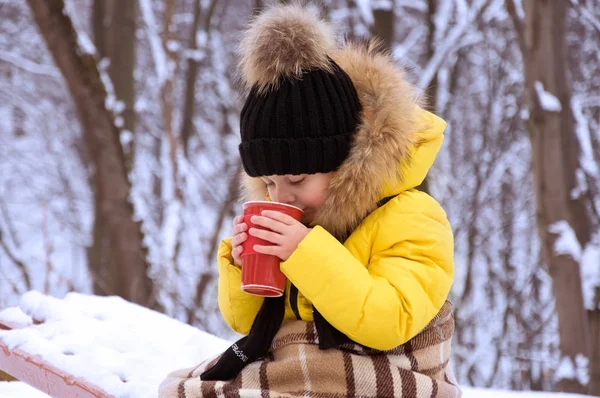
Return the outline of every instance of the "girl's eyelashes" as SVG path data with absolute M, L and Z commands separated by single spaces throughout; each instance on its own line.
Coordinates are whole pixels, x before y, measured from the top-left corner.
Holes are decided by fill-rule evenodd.
M 306 177 L 302 177 L 301 179 L 294 181 L 293 181 L 289 179 L 288 178 L 289 184 L 294 185 L 299 185 L 303 183 L 306 179 Z M 275 184 L 274 182 L 269 180 L 270 181 L 263 180 L 263 181 L 267 187 L 275 186 Z

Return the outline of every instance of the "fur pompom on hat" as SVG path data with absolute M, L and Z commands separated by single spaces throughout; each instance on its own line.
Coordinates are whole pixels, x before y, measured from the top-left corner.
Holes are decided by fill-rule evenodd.
M 239 149 L 244 169 L 248 175 L 253 177 L 273 175 L 326 173 L 336 170 L 348 156 L 352 143 L 352 138 L 360 119 L 361 105 L 355 88 L 349 76 L 329 55 L 337 49 L 332 27 L 319 17 L 315 9 L 296 5 L 269 8 L 254 19 L 244 34 L 241 45 L 241 65 L 242 79 L 249 91 L 240 119 L 241 142 Z
M 255 17 L 243 36 L 240 47 L 241 64 L 242 74 L 244 82 L 248 88 L 255 88 L 262 92 L 277 85 L 284 78 L 292 78 L 299 79 L 306 70 L 316 69 L 331 72 L 333 68 L 328 55 L 335 50 L 336 44 L 333 31 L 330 25 L 319 17 L 318 10 L 314 7 L 303 7 L 296 4 L 270 8 Z

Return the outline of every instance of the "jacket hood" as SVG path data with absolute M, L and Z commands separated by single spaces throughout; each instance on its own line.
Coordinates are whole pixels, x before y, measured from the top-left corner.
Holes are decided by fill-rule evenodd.
M 422 109 L 422 103 L 415 86 L 410 83 L 405 71 L 394 63 L 390 55 L 383 50 L 377 39 L 359 43 L 349 43 L 335 47 L 328 44 L 336 41 L 332 37 L 328 37 L 314 48 L 325 51 L 350 77 L 355 87 L 362 106 L 361 119 L 354 136 L 349 156 L 334 173 L 330 181 L 328 198 L 322 208 L 316 212 L 313 224 L 321 226 L 341 241 L 345 240 L 367 215 L 376 209 L 378 202 L 382 199 L 416 187 L 423 182 L 441 146 L 446 123 L 438 117 Z M 274 27 L 278 29 L 277 21 L 286 19 L 293 15 L 297 24 L 309 24 L 303 29 L 295 28 L 295 38 L 302 43 L 312 43 L 324 34 L 331 34 L 332 30 L 324 27 L 325 22 L 315 18 L 311 10 L 296 6 L 276 6 L 265 15 L 254 20 L 251 28 L 266 35 L 263 30 Z M 265 200 L 267 189 L 262 179 L 250 177 L 242 171 L 242 181 L 244 200 Z M 246 55 L 242 60 L 242 70 L 254 70 L 253 83 L 265 82 L 264 89 L 268 89 L 276 79 L 256 76 L 259 70 L 248 65 L 254 55 L 262 60 L 269 58 L 264 54 Z M 280 52 L 271 53 L 271 62 L 283 71 L 280 76 L 289 77 L 297 73 L 297 64 L 284 65 L 293 57 L 286 53 L 285 59 L 278 59 Z M 275 67 L 262 66 L 262 71 L 273 71 Z M 322 57 L 315 60 L 316 64 L 322 61 Z M 310 67 L 312 63 L 303 59 Z

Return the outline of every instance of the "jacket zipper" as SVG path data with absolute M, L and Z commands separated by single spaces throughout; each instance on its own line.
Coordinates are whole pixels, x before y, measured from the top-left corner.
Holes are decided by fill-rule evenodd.
M 290 306 L 295 315 L 297 319 L 298 320 L 302 320 L 302 319 L 299 312 L 298 305 L 298 290 L 292 283 L 290 287 L 290 292 L 289 296 Z

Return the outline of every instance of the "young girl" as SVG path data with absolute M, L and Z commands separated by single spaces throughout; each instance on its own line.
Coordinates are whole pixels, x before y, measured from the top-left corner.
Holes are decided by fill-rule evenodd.
M 445 213 L 435 199 L 415 189 L 424 179 L 442 143 L 445 122 L 420 107 L 416 90 L 387 54 L 380 51 L 376 42 L 337 46 L 331 27 L 311 10 L 297 5 L 276 6 L 265 11 L 251 23 L 241 42 L 241 75 L 249 91 L 241 116 L 241 142 L 239 149 L 245 173 L 244 184 L 246 199 L 278 201 L 304 209 L 302 222 L 275 211 L 266 211 L 251 220 L 269 230 L 249 229 L 240 216 L 234 219 L 233 237 L 222 242 L 219 251 L 219 307 L 228 325 L 245 336 L 218 357 L 192 368 L 173 372 L 160 386 L 160 397 L 249 396 L 386 397 L 457 397 L 461 395 L 448 364 L 454 323 L 448 296 L 453 280 L 453 234 Z M 282 298 L 261 298 L 241 291 L 242 244 L 251 234 L 273 244 L 253 247 L 256 251 L 280 257 L 281 269 L 288 279 L 286 293 Z

